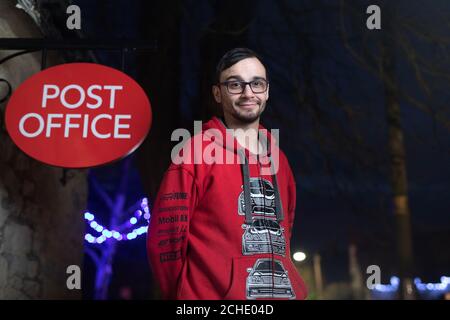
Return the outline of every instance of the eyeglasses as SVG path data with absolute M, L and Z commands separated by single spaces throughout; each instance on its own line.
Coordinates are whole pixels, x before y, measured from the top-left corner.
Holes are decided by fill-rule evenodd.
M 219 83 L 221 85 L 222 85 L 226 86 L 228 93 L 233 94 L 240 94 L 244 92 L 247 85 L 250 85 L 250 89 L 251 89 L 253 93 L 263 93 L 267 91 L 268 87 L 268 81 L 264 79 L 258 79 L 248 82 L 236 80 L 232 80 Z

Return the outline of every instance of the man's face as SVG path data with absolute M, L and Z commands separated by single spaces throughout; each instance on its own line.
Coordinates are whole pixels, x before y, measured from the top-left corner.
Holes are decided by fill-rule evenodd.
M 250 87 L 250 85 L 246 85 L 242 93 L 229 93 L 225 85 L 214 85 L 212 89 L 214 97 L 217 103 L 221 104 L 225 115 L 243 123 L 252 123 L 258 120 L 265 108 L 267 100 L 269 96 L 269 89 L 261 93 L 254 93 Z M 227 69 L 223 70 L 220 76 L 220 82 L 231 81 L 235 80 L 248 82 L 260 79 L 266 79 L 266 69 L 258 59 L 253 57 L 241 60 Z

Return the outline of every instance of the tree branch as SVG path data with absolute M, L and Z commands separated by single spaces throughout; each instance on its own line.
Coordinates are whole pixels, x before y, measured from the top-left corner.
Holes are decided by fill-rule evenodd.
M 111 198 L 110 197 L 99 183 L 95 177 L 91 173 L 90 177 L 92 184 L 95 190 L 99 195 L 105 203 L 110 210 L 113 210 L 114 206 L 114 205 Z
M 97 270 L 100 266 L 100 259 L 97 253 L 92 249 L 88 247 L 85 247 L 85 251 L 91 258 L 95 264 Z

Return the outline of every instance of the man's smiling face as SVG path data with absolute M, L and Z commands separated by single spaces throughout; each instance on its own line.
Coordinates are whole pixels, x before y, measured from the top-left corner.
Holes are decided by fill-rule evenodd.
M 222 105 L 223 111 L 226 118 L 232 117 L 239 122 L 244 123 L 252 123 L 258 120 L 265 108 L 269 95 L 269 89 L 261 93 L 255 93 L 251 90 L 250 85 L 246 85 L 242 93 L 229 93 L 225 85 L 213 85 L 213 94 L 216 102 Z M 231 81 L 235 80 L 248 82 L 260 79 L 266 80 L 266 69 L 258 59 L 253 57 L 241 60 L 227 69 L 223 70 L 220 76 L 220 82 Z

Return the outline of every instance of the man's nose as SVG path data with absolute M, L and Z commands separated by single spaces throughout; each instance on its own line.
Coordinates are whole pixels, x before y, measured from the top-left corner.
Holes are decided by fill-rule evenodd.
M 254 94 L 251 88 L 249 83 L 248 83 L 246 84 L 245 84 L 242 94 L 243 96 L 250 97 L 254 96 Z

